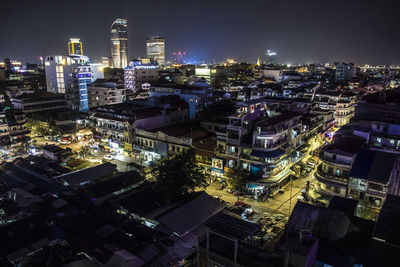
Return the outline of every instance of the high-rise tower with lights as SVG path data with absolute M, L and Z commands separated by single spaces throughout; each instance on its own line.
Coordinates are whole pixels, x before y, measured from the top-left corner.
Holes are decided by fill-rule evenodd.
M 277 63 L 276 56 L 277 58 L 277 53 L 271 50 L 267 50 L 267 51 L 264 55 L 264 64 L 275 64 Z
M 111 48 L 112 64 L 114 68 L 124 68 L 128 66 L 128 33 L 127 20 L 118 18 L 113 23 L 111 27 L 111 37 L 110 35 L 111 43 Z
M 152 61 L 157 62 L 159 66 L 161 66 L 165 65 L 165 39 L 161 37 L 151 37 L 146 40 L 146 46 L 147 58 L 151 59 Z
M 68 43 L 68 54 L 71 55 L 83 55 L 83 47 L 82 43 L 79 38 L 70 38 L 70 39 Z

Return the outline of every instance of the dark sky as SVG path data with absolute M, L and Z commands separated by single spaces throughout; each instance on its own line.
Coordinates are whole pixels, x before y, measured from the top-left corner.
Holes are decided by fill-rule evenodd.
M 278 60 L 282 63 L 292 63 L 334 61 L 350 61 L 360 64 L 400 64 L 400 27 L 397 1 L 372 0 L 318 0 L 277 1 L 261 0 L 111 0 L 106 1 L 76 0 L 12 0 L 0 2 L 1 17 L 0 36 L 0 59 L 7 57 L 35 63 L 40 55 L 67 54 L 67 42 L 70 37 L 79 37 L 84 43 L 84 53 L 92 58 L 110 55 L 109 30 L 114 18 L 128 18 L 129 38 L 129 59 L 145 55 L 145 38 L 152 35 L 158 35 L 166 37 L 166 47 L 167 59 L 171 58 L 172 50 L 186 50 L 190 59 L 210 62 L 223 60 L 229 57 L 242 61 L 254 62 L 269 48 L 278 52 Z

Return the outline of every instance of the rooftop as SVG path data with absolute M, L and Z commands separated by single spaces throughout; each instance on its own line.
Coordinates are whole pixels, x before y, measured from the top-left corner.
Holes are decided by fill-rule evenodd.
M 207 226 L 214 231 L 218 232 L 218 233 L 237 238 L 241 240 L 246 240 L 251 237 L 259 230 L 260 226 L 256 224 L 237 218 L 231 215 L 226 212 L 220 212 L 209 221 L 207 222 Z
M 293 112 L 285 112 L 276 116 L 270 117 L 266 119 L 263 120 L 256 125 L 259 126 L 271 126 L 282 123 L 283 122 L 288 121 L 294 118 L 302 116 L 298 114 Z
M 180 236 L 184 235 L 215 215 L 225 207 L 223 203 L 204 192 L 203 192 L 192 200 L 182 206 L 163 216 L 158 219 L 159 221 L 170 229 L 175 233 Z
M 95 197 L 99 197 L 109 193 L 112 193 L 135 184 L 143 180 L 143 178 L 135 171 L 128 171 L 130 172 L 120 173 L 116 174 L 105 180 L 92 184 L 90 184 L 83 189 L 87 191 Z
M 375 229 L 374 233 L 374 237 L 384 240 L 389 243 L 400 245 L 400 227 L 399 229 L 400 221 L 400 196 L 388 195 L 383 205 L 378 218 Z
M 200 122 L 189 122 L 185 123 L 173 125 L 170 125 L 159 128 L 152 129 L 151 132 L 157 132 L 159 131 L 167 135 L 175 137 L 183 137 L 190 138 L 194 140 L 197 140 L 205 137 L 209 134 L 208 133 L 202 129 L 199 123 Z
M 396 159 L 398 155 L 390 153 L 380 151 L 361 149 L 357 154 L 351 170 L 349 174 L 350 177 L 361 179 L 369 181 L 376 182 L 383 184 L 387 184 L 390 178 L 394 165 Z
M 96 166 L 87 168 L 85 169 L 72 172 L 57 176 L 53 177 L 54 179 L 58 180 L 62 180 L 66 182 L 70 185 L 72 186 L 76 186 L 82 183 L 88 182 L 90 181 L 94 181 L 106 176 L 110 175 L 114 173 L 116 169 L 116 165 L 115 165 L 111 163 L 107 162 Z
M 51 152 L 54 153 L 66 152 L 67 150 L 53 144 L 51 145 L 47 145 L 42 147 L 43 150 L 46 150 Z
M 24 93 L 18 96 L 17 96 L 13 98 L 24 100 L 38 100 L 59 99 L 64 99 L 64 95 L 56 94 L 50 92 L 44 91 L 36 91 L 32 93 Z
M 341 154 L 347 156 L 352 156 L 358 152 L 361 148 L 365 141 L 364 139 L 358 136 L 352 135 L 350 136 L 335 136 L 333 142 L 322 148 L 322 151 L 325 151 L 334 154 Z

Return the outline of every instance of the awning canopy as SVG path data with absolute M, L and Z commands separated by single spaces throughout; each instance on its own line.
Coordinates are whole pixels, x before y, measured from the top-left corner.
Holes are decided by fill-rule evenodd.
M 260 158 L 278 158 L 285 154 L 285 151 L 279 148 L 278 149 L 270 151 L 254 150 L 252 151 L 251 156 L 257 157 Z

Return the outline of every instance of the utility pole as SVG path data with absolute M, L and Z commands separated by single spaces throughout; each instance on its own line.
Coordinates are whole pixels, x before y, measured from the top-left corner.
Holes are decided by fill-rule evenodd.
M 285 247 L 284 266 L 287 267 L 289 266 L 289 258 L 288 241 L 289 234 L 288 227 L 288 223 L 290 214 L 291 206 L 292 192 L 293 188 L 293 184 L 292 173 L 290 176 L 290 184 L 291 182 L 290 191 L 289 205 L 288 214 L 288 220 L 286 224 L 286 234 Z

